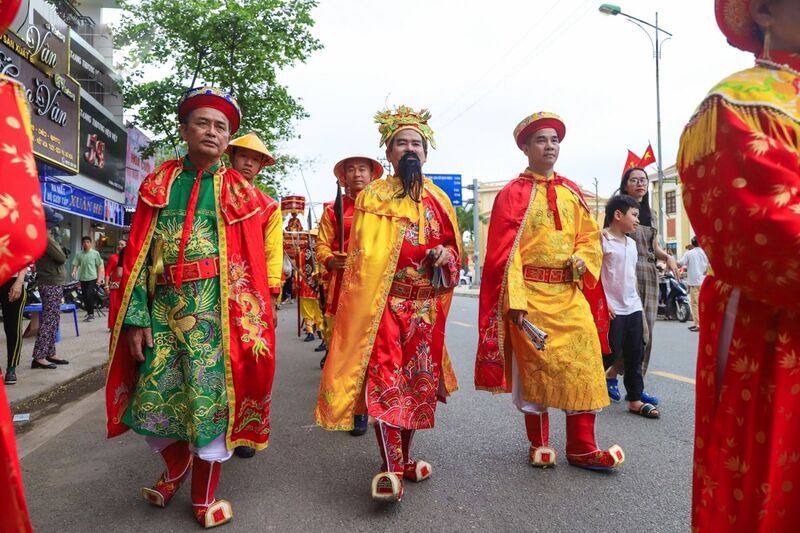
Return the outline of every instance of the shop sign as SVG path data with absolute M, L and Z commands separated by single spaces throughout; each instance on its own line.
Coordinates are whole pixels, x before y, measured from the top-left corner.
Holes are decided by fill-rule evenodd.
M 80 104 L 80 136 L 82 145 L 80 157 L 80 173 L 92 179 L 119 191 L 123 191 L 125 187 L 125 163 L 127 144 L 127 134 L 125 129 L 118 125 L 106 115 L 87 98 L 82 98 Z
M 79 168 L 78 153 L 79 104 L 80 92 L 78 83 L 67 75 L 56 72 L 47 75 L 33 63 L 34 57 L 23 41 L 13 33 L 7 32 L 0 40 L 0 74 L 13 78 L 23 84 L 26 89 L 26 96 L 31 108 L 31 117 L 33 129 L 33 147 L 35 155 L 48 162 L 73 174 L 77 173 Z

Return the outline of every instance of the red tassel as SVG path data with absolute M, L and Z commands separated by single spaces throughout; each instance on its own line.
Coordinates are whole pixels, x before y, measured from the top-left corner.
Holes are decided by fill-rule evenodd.
M 180 289 L 182 285 L 185 259 L 185 248 L 192 230 L 193 224 L 199 192 L 200 185 L 204 169 L 200 169 L 197 174 L 190 195 L 187 207 L 179 248 L 176 271 L 174 279 L 175 287 Z

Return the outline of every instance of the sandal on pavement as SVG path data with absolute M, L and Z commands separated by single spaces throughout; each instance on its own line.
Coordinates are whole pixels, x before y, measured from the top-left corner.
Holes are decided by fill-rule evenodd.
M 641 401 L 645 403 L 649 403 L 655 406 L 659 405 L 659 399 L 656 397 L 647 393 L 644 391 L 642 391 L 640 398 Z
M 643 417 L 652 419 L 656 419 L 660 418 L 660 413 L 656 407 L 650 403 L 643 403 L 638 410 L 633 409 L 629 409 L 629 412 L 636 414 Z
M 621 401 L 621 394 L 619 390 L 617 378 L 606 378 L 608 393 L 610 400 L 615 403 Z

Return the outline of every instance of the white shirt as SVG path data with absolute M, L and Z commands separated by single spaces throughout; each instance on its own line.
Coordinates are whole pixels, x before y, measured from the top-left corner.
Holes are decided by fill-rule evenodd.
M 698 286 L 702 285 L 704 278 L 709 266 L 709 263 L 706 255 L 701 247 L 695 247 L 685 253 L 678 263 L 681 266 L 687 267 L 687 284 L 690 286 Z
M 636 267 L 638 256 L 636 244 L 634 240 L 626 236 L 623 240 L 614 236 L 609 232 L 604 232 L 602 238 L 603 260 L 601 272 L 601 278 L 608 305 L 616 315 L 630 315 L 643 309 L 641 300 L 637 290 Z

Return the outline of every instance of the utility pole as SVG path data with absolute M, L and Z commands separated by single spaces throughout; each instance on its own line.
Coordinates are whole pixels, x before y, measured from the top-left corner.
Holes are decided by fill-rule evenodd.
M 480 284 L 480 269 L 479 260 L 480 256 L 479 237 L 479 226 L 480 222 L 479 213 L 479 204 L 478 200 L 479 186 L 477 179 L 473 179 L 472 184 L 464 187 L 473 192 L 473 199 L 466 201 L 467 204 L 472 203 L 473 227 L 472 235 L 473 245 L 473 253 L 474 277 L 471 285 L 476 286 Z

